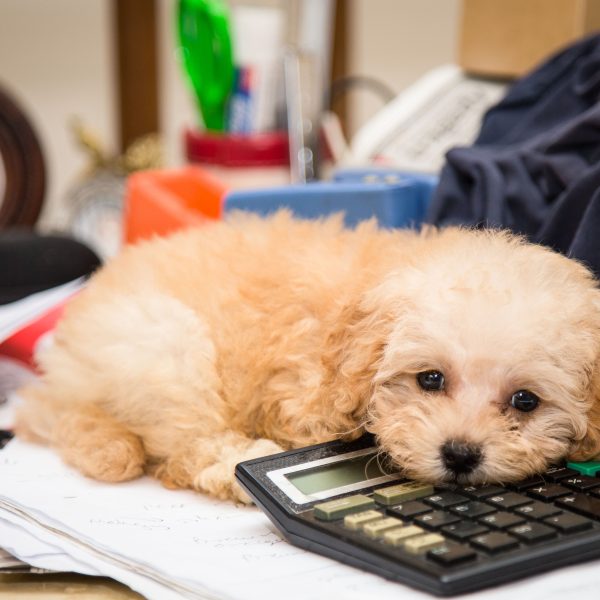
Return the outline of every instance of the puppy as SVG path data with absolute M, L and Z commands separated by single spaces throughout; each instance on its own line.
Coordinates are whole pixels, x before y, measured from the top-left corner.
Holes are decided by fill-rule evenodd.
M 600 296 L 594 276 L 579 263 L 505 232 L 452 229 L 422 233 L 380 230 L 366 222 L 352 231 L 343 229 L 340 219 L 300 222 L 283 211 L 266 220 L 249 214 L 129 248 L 96 275 L 69 307 L 56 332 L 53 346 L 40 357 L 41 380 L 22 391 L 23 402 L 16 433 L 54 446 L 66 461 L 90 477 L 115 483 L 151 473 L 169 487 L 190 488 L 221 498 L 249 501 L 233 479 L 236 462 L 336 438 L 354 439 L 366 430 L 374 433 L 382 450 L 412 478 L 429 481 L 457 480 L 474 484 L 523 478 L 568 455 L 582 460 L 600 451 Z

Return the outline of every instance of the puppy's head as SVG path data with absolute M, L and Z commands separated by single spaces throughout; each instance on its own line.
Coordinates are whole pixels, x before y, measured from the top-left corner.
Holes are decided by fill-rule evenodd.
M 372 381 L 365 404 L 369 430 L 375 433 L 382 448 L 413 478 L 432 481 L 455 480 L 465 483 L 514 480 L 544 469 L 550 463 L 569 455 L 582 460 L 600 451 L 600 377 L 598 373 L 600 345 L 600 293 L 590 272 L 574 261 L 504 233 L 450 230 L 428 236 L 412 259 L 412 264 L 393 273 L 365 297 L 362 309 L 365 337 L 380 336 L 379 352 L 373 352 Z M 354 335 L 362 335 L 358 324 Z

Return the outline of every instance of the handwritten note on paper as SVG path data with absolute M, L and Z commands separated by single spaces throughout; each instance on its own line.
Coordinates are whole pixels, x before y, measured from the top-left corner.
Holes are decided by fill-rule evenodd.
M 98 568 L 98 557 L 114 557 L 118 564 L 134 566 L 136 576 L 153 577 L 163 585 L 206 596 L 249 600 L 283 596 L 288 600 L 314 600 L 344 596 L 352 600 L 376 594 L 383 600 L 397 599 L 401 593 L 403 600 L 420 600 L 430 596 L 296 548 L 283 541 L 265 516 L 257 509 L 220 502 L 192 492 L 166 490 L 153 480 L 146 478 L 124 484 L 110 485 L 88 480 L 64 465 L 52 451 L 15 440 L 0 453 L 0 508 L 11 509 L 10 519 L 24 521 L 18 510 L 34 519 L 27 524 L 28 531 L 43 528 L 46 541 L 65 550 L 78 543 L 79 558 L 86 556 L 89 563 Z M 568 586 L 577 585 L 578 597 L 584 600 L 596 599 L 600 576 L 599 563 L 581 565 L 492 590 L 469 595 L 469 600 L 512 600 L 516 597 L 559 599 L 556 590 L 561 590 L 561 600 L 570 592 Z M 64 531 L 64 539 L 57 532 Z

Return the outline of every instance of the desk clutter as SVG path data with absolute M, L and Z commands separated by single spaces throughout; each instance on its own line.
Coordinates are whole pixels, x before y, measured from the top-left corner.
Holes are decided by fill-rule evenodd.
M 141 172 L 131 175 L 128 181 L 124 227 L 126 241 L 131 243 L 157 235 L 162 235 L 187 227 L 204 223 L 208 220 L 225 218 L 230 211 L 242 210 L 267 215 L 285 207 L 300 218 L 321 218 L 338 213 L 343 216 L 346 225 L 355 226 L 363 220 L 375 218 L 381 227 L 419 227 L 424 220 L 431 196 L 437 182 L 437 177 L 424 174 L 407 173 L 394 169 L 376 168 L 339 170 L 331 182 L 317 182 L 252 190 L 232 190 L 223 182 L 201 167 L 192 165 L 177 169 Z

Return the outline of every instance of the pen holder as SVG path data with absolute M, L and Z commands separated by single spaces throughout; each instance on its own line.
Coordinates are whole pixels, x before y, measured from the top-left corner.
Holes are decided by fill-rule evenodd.
M 206 171 L 212 174 L 230 189 L 244 189 L 270 187 L 290 183 L 288 132 L 278 131 L 245 135 L 210 133 L 187 128 L 184 139 L 187 161 L 200 165 Z

